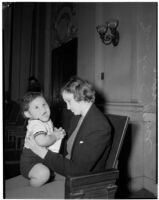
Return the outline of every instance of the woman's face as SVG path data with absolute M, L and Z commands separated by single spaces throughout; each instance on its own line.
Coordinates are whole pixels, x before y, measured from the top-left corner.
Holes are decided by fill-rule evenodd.
M 82 113 L 82 111 L 81 102 L 76 101 L 74 98 L 72 93 L 68 93 L 64 91 L 62 94 L 63 99 L 65 102 L 67 106 L 67 109 L 72 111 L 75 115 L 81 115 Z

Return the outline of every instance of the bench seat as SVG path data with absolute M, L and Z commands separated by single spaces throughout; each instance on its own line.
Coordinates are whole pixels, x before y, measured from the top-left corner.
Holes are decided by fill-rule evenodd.
M 42 186 L 43 187 L 37 187 L 37 188 L 29 186 L 29 182 L 27 179 L 20 175 L 16 177 L 9 179 L 5 181 L 5 198 L 8 199 L 64 199 L 64 194 L 65 194 L 64 190 L 65 184 L 65 178 L 62 176 L 58 174 L 56 174 L 55 180 Z

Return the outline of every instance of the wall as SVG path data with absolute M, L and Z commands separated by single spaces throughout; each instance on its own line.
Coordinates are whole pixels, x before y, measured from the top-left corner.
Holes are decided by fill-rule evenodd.
M 4 65 L 5 83 L 5 91 L 10 91 L 12 100 L 19 101 L 22 97 L 26 91 L 28 86 L 28 78 L 33 75 L 37 78 L 42 86 L 45 96 L 50 102 L 52 98 L 51 95 L 52 95 L 51 86 L 52 82 L 51 77 L 52 67 L 52 50 L 66 43 L 76 37 L 77 30 L 75 6 L 77 4 L 69 3 L 50 3 L 20 2 L 10 3 L 10 6 L 5 8 L 3 13 L 4 51 L 4 60 L 3 67 Z
M 3 68 L 5 69 L 4 74 L 4 84 L 7 92 L 9 89 L 9 74 L 10 58 L 10 50 L 11 34 L 11 18 L 12 14 L 11 9 L 9 9 L 3 8 Z
M 78 4 L 78 20 L 79 18 L 78 25 L 78 73 L 81 77 L 86 78 L 90 81 L 94 81 L 95 65 L 95 45 L 94 41 L 95 37 L 95 22 L 94 24 L 95 18 L 95 4 L 93 3 L 86 3 L 84 4 L 80 3 L 82 4 Z
M 12 43 L 12 62 L 10 68 L 12 72 L 11 77 L 11 98 L 16 101 L 19 101 L 21 95 L 23 95 L 27 88 L 27 80 L 29 75 L 27 76 L 25 75 L 29 74 L 30 65 L 31 39 L 31 33 L 32 27 L 31 29 L 32 23 L 32 16 L 33 6 L 31 5 L 26 4 L 24 8 L 21 4 L 18 4 L 18 6 L 14 7 L 13 14 L 13 18 Z
M 97 3 L 83 4 L 81 3 L 78 8 L 79 16 L 79 27 L 78 71 L 78 75 L 93 82 L 98 90 L 99 90 L 107 101 L 105 105 L 105 109 L 107 112 L 131 116 L 130 117 L 130 123 L 132 127 L 131 132 L 128 137 L 131 143 L 131 148 L 128 163 L 128 170 L 130 178 L 129 187 L 132 190 L 136 190 L 144 187 L 156 194 L 157 190 L 156 183 L 156 157 L 156 104 L 156 29 L 157 18 L 156 3 Z M 115 47 L 111 45 L 107 46 L 102 43 L 96 30 L 96 26 L 110 19 L 118 19 L 119 23 L 118 30 L 120 34 L 119 46 Z M 101 73 L 104 72 L 104 80 L 101 80 Z
M 39 80 L 42 86 L 44 85 L 44 76 L 48 80 L 48 76 L 45 76 L 47 68 L 44 67 L 48 65 L 49 60 L 47 56 L 49 51 L 48 43 L 47 39 L 50 41 L 46 26 L 47 24 L 45 20 L 46 13 L 45 12 L 45 4 L 27 3 L 11 3 L 9 7 L 5 7 L 3 11 L 3 36 L 4 40 L 3 47 L 3 58 L 4 76 L 5 74 L 4 83 L 4 90 L 10 92 L 11 98 L 13 100 L 19 102 L 22 97 L 26 91 L 28 86 L 28 78 L 33 75 Z M 49 57 L 51 61 L 51 56 L 49 56 Z M 44 88 L 45 91 L 48 88 Z

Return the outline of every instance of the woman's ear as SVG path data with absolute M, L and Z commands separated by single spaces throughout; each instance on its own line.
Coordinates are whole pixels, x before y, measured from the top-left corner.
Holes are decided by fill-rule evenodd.
M 31 116 L 29 112 L 28 111 L 24 111 L 24 115 L 26 118 L 30 118 Z

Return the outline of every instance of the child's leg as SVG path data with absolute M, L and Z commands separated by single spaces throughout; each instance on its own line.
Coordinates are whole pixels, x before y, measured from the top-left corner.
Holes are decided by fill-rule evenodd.
M 30 171 L 28 175 L 28 176 L 30 179 L 30 185 L 36 187 L 42 186 L 44 184 L 49 180 L 50 175 L 50 171 L 46 166 L 41 163 L 37 163 L 39 164 L 34 165 Z

